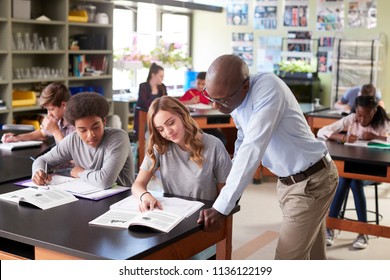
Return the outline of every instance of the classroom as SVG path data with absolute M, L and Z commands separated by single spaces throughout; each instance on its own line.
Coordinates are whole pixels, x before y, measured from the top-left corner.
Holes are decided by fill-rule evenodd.
M 360 146 L 350 144 L 350 127 L 336 128 L 336 124 L 353 115 L 359 116 L 359 108 L 368 105 L 357 103 L 365 84 L 374 85 L 373 112 L 384 112 L 384 122 L 389 122 L 386 111 L 390 108 L 389 57 L 390 18 L 385 14 L 390 8 L 390 2 L 383 0 L 283 0 L 187 0 L 130 0 L 2 0 L 0 4 L 0 104 L 0 208 L 0 260 L 32 259 L 37 260 L 167 260 L 208 259 L 227 260 L 323 259 L 321 254 L 315 257 L 315 240 L 327 226 L 326 246 L 320 250 L 330 260 L 389 260 L 390 230 L 390 208 L 387 203 L 390 197 L 390 128 L 382 134 L 373 136 Z M 305 173 L 305 178 L 331 167 L 338 171 L 338 177 L 363 183 L 365 221 L 361 220 L 352 182 L 335 217 L 328 216 L 329 207 L 333 208 L 332 199 L 313 208 L 323 208 L 314 230 L 308 234 L 309 252 L 295 255 L 281 254 L 288 246 L 280 244 L 288 231 L 287 218 L 294 212 L 281 202 L 281 184 L 300 185 L 297 175 Z M 111 207 L 132 195 L 137 199 L 134 203 L 147 209 L 158 208 L 159 199 L 167 205 L 161 194 L 168 191 L 169 196 L 201 201 L 203 205 L 187 204 L 195 209 L 163 229 L 164 233 L 144 229 L 122 230 L 108 228 L 97 219 L 109 214 L 111 220 L 122 217 Z M 28 206 L 18 201 L 11 203 L 6 194 L 18 190 L 33 190 L 26 184 L 45 185 L 47 194 L 54 190 L 47 180 L 52 178 L 53 164 L 66 166 L 55 175 L 76 177 L 75 181 L 64 179 L 69 187 L 64 191 L 62 199 L 45 209 L 41 202 Z M 241 102 L 253 106 L 272 106 L 245 99 L 248 93 L 260 88 L 261 79 L 281 89 L 286 98 L 278 103 L 279 111 L 268 108 L 263 115 L 253 111 L 241 113 Z M 202 168 L 214 164 L 213 184 L 218 188 L 211 194 L 192 184 L 182 188 L 181 172 L 190 172 L 182 161 L 192 161 Z M 162 134 L 168 122 L 162 119 L 187 113 L 191 124 L 184 124 L 198 129 L 191 142 L 179 142 Z M 179 160 L 168 169 L 163 165 L 173 160 L 156 147 L 165 141 L 176 143 L 179 150 L 187 149 L 186 159 L 176 150 L 170 150 Z M 202 218 L 225 216 L 212 221 L 224 221 L 215 231 L 204 230 Z M 90 163 L 91 169 L 116 173 L 108 179 L 93 179 L 87 167 L 79 165 Z M 256 139 L 254 122 L 263 123 L 264 117 L 276 120 L 258 132 L 268 140 Z M 59 102 L 46 96 L 54 85 L 58 92 L 62 84 L 65 96 Z M 271 88 L 264 84 L 256 95 L 276 102 Z M 354 87 L 358 87 L 352 109 L 344 96 Z M 96 193 L 91 193 L 85 181 L 106 184 Z M 93 155 L 88 153 L 95 142 L 104 144 L 105 150 Z M 202 149 L 196 141 L 203 132 L 220 142 L 202 140 Z M 181 113 L 162 114 L 158 106 L 170 106 Z M 182 97 L 189 93 L 197 92 L 197 101 L 186 103 Z M 299 144 L 291 131 L 295 126 L 297 131 L 306 133 Z M 312 160 L 309 168 L 301 169 L 292 162 L 295 155 L 297 164 Z M 322 140 L 315 137 L 326 128 L 334 130 Z M 320 158 L 309 150 L 320 146 L 325 152 Z M 93 129 L 96 137 L 89 141 L 83 132 Z M 239 66 L 242 62 L 242 71 L 228 71 L 226 65 Z M 251 142 L 271 147 L 250 149 Z M 87 99 L 77 98 L 86 92 L 95 92 Z M 229 177 L 229 169 L 232 175 L 244 174 L 242 180 Z M 363 245 L 356 246 L 357 238 L 366 237 Z M 126 148 L 119 153 L 110 143 Z M 329 195 L 344 186 L 335 184 Z M 245 151 L 252 158 L 243 164 Z M 193 181 L 209 182 L 199 175 Z M 21 147 L 6 142 L 25 143 Z M 281 157 L 274 151 L 279 144 Z M 234 183 L 242 190 L 233 192 Z M 143 91 L 151 92 L 142 100 Z M 209 161 L 217 153 L 219 160 Z M 21 224 L 29 225 L 28 230 L 21 228 Z M 81 239 L 71 238 L 76 232 Z M 199 151 L 210 157 L 203 159 Z M 76 167 L 68 167 L 72 160 Z M 217 196 L 221 191 L 225 200 Z M 222 188 L 226 182 L 229 190 Z

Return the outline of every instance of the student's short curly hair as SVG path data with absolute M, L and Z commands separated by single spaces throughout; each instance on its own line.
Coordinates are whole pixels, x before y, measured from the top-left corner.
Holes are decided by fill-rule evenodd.
M 109 110 L 109 105 L 106 99 L 102 96 L 97 93 L 93 92 L 82 92 L 84 93 L 79 93 L 71 97 L 68 102 L 65 112 L 64 117 L 68 123 L 75 126 L 75 121 L 82 118 L 92 116 L 97 116 L 103 119 L 108 116 Z
M 361 95 L 366 96 L 375 96 L 376 90 L 376 88 L 371 84 L 366 84 L 362 86 L 361 91 Z
M 50 104 L 54 106 L 59 107 L 61 106 L 62 102 L 66 102 L 70 99 L 71 95 L 68 89 L 64 84 L 57 82 L 53 82 L 44 88 L 40 96 L 39 101 L 40 106 L 44 107 L 45 106 L 50 105 Z

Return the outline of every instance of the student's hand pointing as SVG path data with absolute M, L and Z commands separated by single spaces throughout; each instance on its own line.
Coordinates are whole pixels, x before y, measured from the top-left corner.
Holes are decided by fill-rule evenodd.
M 225 218 L 225 216 L 213 208 L 211 208 L 207 209 L 201 210 L 197 223 L 200 224 L 204 223 L 204 231 L 208 232 L 212 232 L 216 231 L 221 228 L 222 225 Z

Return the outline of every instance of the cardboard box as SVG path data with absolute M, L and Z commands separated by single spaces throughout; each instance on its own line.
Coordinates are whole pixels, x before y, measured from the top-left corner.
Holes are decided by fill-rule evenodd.
M 13 0 L 12 11 L 12 16 L 13 18 L 26 19 L 30 19 L 31 17 L 31 0 Z

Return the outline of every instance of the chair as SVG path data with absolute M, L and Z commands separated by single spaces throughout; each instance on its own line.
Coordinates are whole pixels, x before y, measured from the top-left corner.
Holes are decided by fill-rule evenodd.
M 369 220 L 366 222 L 371 223 L 375 222 L 378 226 L 379 225 L 379 221 L 383 219 L 383 217 L 379 212 L 378 185 L 381 184 L 376 182 L 370 181 L 363 181 L 363 185 L 365 186 L 372 185 L 374 186 L 375 194 L 375 211 L 367 210 L 367 212 L 376 214 L 375 215 L 375 221 L 371 220 L 372 221 Z M 342 210 L 340 212 L 339 217 L 342 219 L 357 221 L 353 219 L 345 218 L 345 212 L 347 211 L 356 210 L 353 208 L 348 209 L 346 208 L 349 194 L 349 190 L 343 202 Z
M 10 130 L 21 131 L 30 132 L 35 130 L 33 125 L 21 124 L 5 124 L 2 126 L 2 130 Z

